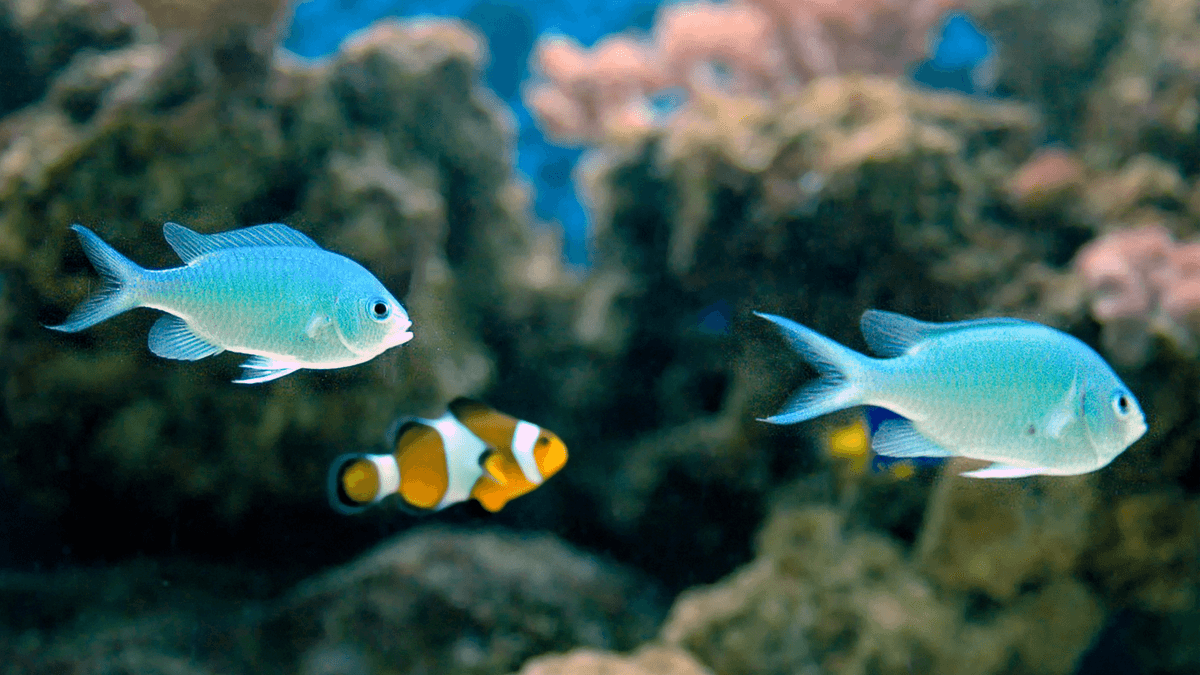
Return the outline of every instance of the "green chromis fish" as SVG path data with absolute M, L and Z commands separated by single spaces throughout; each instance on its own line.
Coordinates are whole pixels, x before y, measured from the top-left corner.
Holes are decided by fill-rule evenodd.
M 905 418 L 885 421 L 872 437 L 873 450 L 888 457 L 966 457 L 989 461 L 992 465 L 963 475 L 982 478 L 1007 478 L 1034 475 L 1076 475 L 1103 468 L 1147 431 L 1145 417 L 1132 393 L 1094 350 L 1070 335 L 1040 324 L 1014 319 L 998 318 L 949 323 L 926 323 L 893 313 L 871 310 L 862 314 L 861 329 L 868 346 L 883 359 L 864 356 L 786 318 L 758 313 L 782 329 L 785 339 L 824 376 L 799 390 L 781 412 L 763 421 L 790 425 L 853 406 L 870 405 L 886 408 Z
M 362 363 L 413 338 L 410 319 L 401 305 L 371 273 L 352 260 L 320 248 L 312 239 L 282 224 L 267 224 L 205 236 L 173 222 L 164 224 L 164 237 L 186 265 L 164 270 L 147 270 L 130 261 L 84 226 L 72 225 L 88 258 L 103 278 L 106 286 L 76 307 L 62 324 L 47 328 L 75 333 L 138 306 L 166 311 L 150 329 L 148 342 L 151 352 L 168 359 L 197 360 L 226 351 L 252 355 L 242 366 L 241 384 L 273 380 L 301 369 L 333 369 Z

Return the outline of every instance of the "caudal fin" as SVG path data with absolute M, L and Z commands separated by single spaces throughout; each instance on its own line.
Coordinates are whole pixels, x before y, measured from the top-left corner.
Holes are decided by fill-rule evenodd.
M 821 377 L 803 387 L 791 398 L 780 412 L 761 421 L 776 424 L 792 424 L 808 420 L 836 411 L 863 404 L 863 386 L 867 369 L 868 358 L 814 331 L 786 318 L 773 315 L 755 312 L 759 316 L 775 323 L 783 332 L 784 337 L 797 352 L 817 369 Z
M 62 324 L 45 327 L 65 332 L 78 332 L 128 310 L 138 306 L 137 281 L 144 273 L 143 269 L 118 252 L 87 228 L 77 224 L 70 226 L 77 234 L 86 256 L 102 277 L 105 286 L 76 307 Z
M 398 465 L 392 455 L 352 453 L 343 455 L 335 459 L 330 466 L 327 481 L 328 494 L 331 506 L 341 513 L 354 514 L 396 492 L 399 488 L 400 477 Z

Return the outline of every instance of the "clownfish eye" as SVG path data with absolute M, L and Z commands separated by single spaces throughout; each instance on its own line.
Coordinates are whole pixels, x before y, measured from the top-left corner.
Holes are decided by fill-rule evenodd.
M 544 446 L 550 443 L 550 440 L 544 436 L 540 436 L 537 441 L 537 445 Z
M 1114 411 L 1118 417 L 1123 417 L 1131 413 L 1133 405 L 1130 397 L 1126 393 L 1118 392 L 1113 396 L 1112 405 Z
M 376 299 L 369 302 L 368 309 L 369 313 L 374 320 L 381 321 L 385 320 L 390 316 L 391 310 L 390 305 L 381 299 Z

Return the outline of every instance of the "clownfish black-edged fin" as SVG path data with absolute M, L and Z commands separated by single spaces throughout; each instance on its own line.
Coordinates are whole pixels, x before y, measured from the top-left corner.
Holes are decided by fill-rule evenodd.
M 504 474 L 503 464 L 505 459 L 501 453 L 494 449 L 490 449 L 487 453 L 481 457 L 480 462 L 481 466 L 484 470 L 484 475 L 500 486 L 506 486 L 508 481 Z
M 421 418 L 409 415 L 396 418 L 389 426 L 384 435 L 384 444 L 387 449 L 394 452 L 396 442 L 399 438 L 401 433 L 408 427 L 415 424 L 421 424 L 426 421 Z
M 418 514 L 433 512 L 473 499 L 491 513 L 500 510 L 509 501 L 534 490 L 566 464 L 567 452 L 560 438 L 536 425 L 505 414 L 470 398 L 456 398 L 448 405 L 445 415 L 432 419 L 404 415 L 392 423 L 385 436 L 387 455 L 356 454 L 339 457 L 329 471 L 329 498 L 334 509 L 342 513 L 356 513 L 396 493 L 396 503 L 403 511 Z
M 337 457 L 330 465 L 327 480 L 327 492 L 331 507 L 336 511 L 349 515 L 360 513 L 372 505 L 375 500 L 358 501 L 351 497 L 345 488 L 343 477 L 346 471 L 357 463 L 365 460 L 370 456 L 362 453 L 351 453 Z
M 465 397 L 457 397 L 447 405 L 447 410 L 457 418 L 461 420 L 465 416 L 480 412 L 496 414 L 497 410 L 478 400 Z

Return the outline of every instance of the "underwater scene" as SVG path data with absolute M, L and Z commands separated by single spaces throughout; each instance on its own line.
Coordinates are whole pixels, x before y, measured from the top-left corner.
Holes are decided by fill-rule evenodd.
M 0 0 L 0 675 L 1126 675 L 1200 673 L 1200 0 Z

